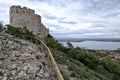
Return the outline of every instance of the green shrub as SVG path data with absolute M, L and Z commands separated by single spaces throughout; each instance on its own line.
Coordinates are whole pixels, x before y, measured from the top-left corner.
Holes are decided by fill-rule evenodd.
M 0 33 L 3 29 L 3 25 L 0 21 Z
M 72 49 L 68 52 L 68 56 L 72 58 L 80 61 L 90 68 L 94 68 L 95 70 L 96 66 L 100 65 L 99 64 L 99 61 L 93 53 L 89 52 L 79 49 Z
M 119 47 L 116 51 L 119 53 L 120 53 L 120 49 Z
M 102 60 L 102 64 L 104 67 L 105 68 L 110 72 L 115 74 L 120 75 L 120 65 L 118 61 L 114 60 L 110 59 L 112 58 L 107 57 Z
M 37 44 L 39 43 L 40 45 L 40 41 L 38 39 L 39 39 L 41 38 L 33 34 L 33 31 L 29 31 L 26 27 L 14 27 L 10 25 L 6 25 L 7 27 L 6 33 L 8 33 L 22 39 L 28 40 L 34 43 L 38 43 Z M 37 39 L 35 38 L 39 38 Z
M 74 48 L 72 44 L 69 42 L 65 43 L 67 44 L 69 48 Z
M 73 73 L 69 76 L 78 78 L 78 80 L 118 80 L 120 79 L 119 74 L 120 76 L 120 65 L 119 67 L 120 63 L 117 61 L 115 61 L 111 59 L 107 59 L 99 60 L 98 56 L 101 56 L 101 54 L 99 54 L 94 51 L 90 50 L 86 50 L 79 48 L 68 48 L 64 47 L 55 39 L 49 34 L 47 38 L 47 46 L 50 48 L 53 55 L 56 61 L 57 62 L 61 64 L 68 64 L 68 69 Z M 103 57 L 108 56 L 106 55 L 102 55 Z
M 63 46 L 61 45 L 63 44 L 61 44 L 49 34 L 48 34 L 46 42 L 46 44 L 49 48 L 53 48 L 54 50 L 58 50 L 64 53 L 67 53 L 70 49 L 71 48 L 67 48 Z
M 68 59 L 64 53 L 60 51 L 53 49 L 51 49 L 53 56 L 54 57 L 56 62 L 62 64 L 66 64 L 67 63 L 67 59 Z
M 3 30 L 1 26 L 0 28 L 0 32 Z
M 61 71 L 63 76 L 64 80 L 70 80 L 69 76 Z

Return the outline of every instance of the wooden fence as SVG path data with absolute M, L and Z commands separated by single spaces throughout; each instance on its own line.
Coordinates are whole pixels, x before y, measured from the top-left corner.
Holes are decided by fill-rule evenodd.
M 55 70 L 56 74 L 58 78 L 58 80 L 64 80 L 62 75 L 57 65 L 53 56 L 52 55 L 51 51 L 50 50 L 44 42 L 39 39 L 35 38 L 41 42 L 41 43 L 46 49 L 48 53 L 48 63 L 49 65 L 51 61 L 52 63 L 52 64 Z

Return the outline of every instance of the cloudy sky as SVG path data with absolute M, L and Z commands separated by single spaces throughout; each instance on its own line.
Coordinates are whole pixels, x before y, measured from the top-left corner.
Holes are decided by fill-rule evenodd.
M 12 5 L 21 5 L 22 7 L 25 6 L 35 10 L 36 13 L 42 16 L 42 22 L 48 29 L 49 27 L 50 32 L 54 37 L 59 38 L 65 37 L 68 38 L 98 38 L 96 37 L 103 38 L 120 38 L 120 0 L 0 0 L 0 21 L 3 21 L 5 25 L 6 24 L 9 23 L 9 7 Z

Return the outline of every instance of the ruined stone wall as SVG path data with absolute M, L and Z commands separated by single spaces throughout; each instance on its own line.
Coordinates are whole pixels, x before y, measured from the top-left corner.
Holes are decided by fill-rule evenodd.
M 35 34 L 39 34 L 42 38 L 47 36 L 48 32 L 48 30 L 41 22 L 41 16 L 36 14 L 35 15 L 35 11 L 26 7 L 16 6 L 11 6 L 10 11 L 10 24 L 17 27 L 24 27 L 24 26 L 28 28 L 26 29 L 30 29 L 29 30 L 34 32 Z

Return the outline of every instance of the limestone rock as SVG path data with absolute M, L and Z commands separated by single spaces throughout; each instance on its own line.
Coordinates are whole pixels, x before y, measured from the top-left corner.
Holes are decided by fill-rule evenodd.
M 48 66 L 47 62 L 47 58 L 45 57 L 46 55 L 45 53 L 41 53 L 41 52 L 38 47 L 38 46 L 28 41 L 23 40 L 19 39 L 16 38 L 10 35 L 3 32 L 0 32 L 0 80 L 53 80 L 53 79 L 55 75 L 55 74 L 54 70 L 52 66 Z

